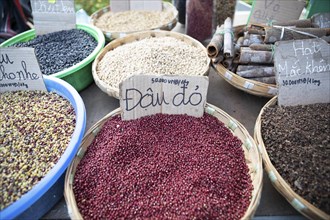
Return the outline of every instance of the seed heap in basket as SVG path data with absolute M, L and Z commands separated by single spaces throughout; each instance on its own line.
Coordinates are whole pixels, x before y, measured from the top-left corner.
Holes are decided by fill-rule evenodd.
M 267 84 L 276 84 L 274 65 L 274 53 L 275 47 L 274 43 L 278 41 L 305 39 L 319 37 L 330 43 L 330 27 L 326 26 L 326 21 L 330 15 L 330 13 L 325 13 L 323 14 L 319 14 L 309 19 L 289 21 L 287 22 L 274 22 L 271 26 L 252 24 L 245 26 L 232 27 L 232 23 L 230 18 L 227 18 L 224 24 L 218 27 L 211 41 L 207 47 L 209 57 L 212 58 L 215 65 L 220 64 L 227 69 L 241 77 L 251 80 Z

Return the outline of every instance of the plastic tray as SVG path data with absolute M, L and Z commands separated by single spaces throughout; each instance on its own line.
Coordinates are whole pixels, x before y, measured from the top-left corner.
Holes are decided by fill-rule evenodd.
M 40 181 L 29 191 L 16 201 L 4 209 L 0 213 L 0 219 L 13 219 L 17 217 L 21 218 L 22 217 L 32 219 L 37 219 L 43 216 L 52 207 L 45 198 L 45 202 L 39 202 L 40 198 L 48 192 L 52 187 L 52 189 L 60 187 L 59 190 L 53 191 L 51 195 L 53 198 L 48 199 L 54 199 L 55 196 L 59 200 L 63 194 L 63 175 L 69 165 L 77 152 L 84 134 L 86 125 L 86 113 L 85 106 L 82 99 L 76 90 L 70 85 L 64 81 L 51 76 L 44 76 L 44 80 L 48 91 L 53 91 L 70 101 L 70 102 L 74 109 L 76 114 L 76 125 L 69 144 L 65 151 L 57 163 L 47 174 L 44 178 Z M 34 206 L 35 210 L 32 212 L 28 209 Z M 36 208 L 35 204 L 39 204 L 40 206 Z M 57 187 L 55 184 L 61 184 Z M 29 211 L 29 214 L 23 213 Z
M 83 60 L 75 65 L 56 73 L 50 75 L 52 76 L 63 79 L 73 86 L 77 91 L 81 91 L 93 82 L 93 77 L 91 73 L 92 63 L 99 52 L 101 51 L 105 44 L 105 39 L 103 34 L 99 28 L 90 25 L 82 24 L 77 24 L 77 28 L 85 31 L 94 37 L 98 43 L 97 46 L 91 54 Z M 7 47 L 20 42 L 25 42 L 33 39 L 36 37 L 36 33 L 34 29 L 31 29 L 15 36 L 0 44 L 0 47 Z

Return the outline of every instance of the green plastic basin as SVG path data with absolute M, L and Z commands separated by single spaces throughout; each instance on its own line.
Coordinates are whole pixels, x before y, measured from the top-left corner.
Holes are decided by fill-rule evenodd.
M 99 28 L 90 25 L 82 24 L 77 24 L 76 27 L 87 32 L 88 33 L 93 36 L 98 43 L 96 47 L 90 55 L 80 62 L 68 68 L 56 73 L 50 75 L 64 80 L 70 84 L 79 92 L 85 88 L 93 82 L 92 69 L 92 63 L 99 52 L 101 51 L 105 44 L 105 39 L 103 34 Z M 34 39 L 36 36 L 35 30 L 32 29 L 17 35 L 0 44 L 0 47 L 7 47 L 20 42 L 25 42 Z

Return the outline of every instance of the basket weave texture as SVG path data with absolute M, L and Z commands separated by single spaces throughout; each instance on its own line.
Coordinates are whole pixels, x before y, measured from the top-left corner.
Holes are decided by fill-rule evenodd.
M 244 127 L 235 119 L 217 107 L 210 104 L 207 104 L 205 108 L 205 112 L 212 115 L 225 124 L 232 132 L 232 133 L 242 141 L 242 146 L 247 164 L 249 168 L 249 173 L 251 177 L 253 188 L 250 204 L 242 219 L 251 219 L 253 216 L 259 204 L 261 195 L 263 173 L 261 156 L 252 138 Z M 68 207 L 68 211 L 71 219 L 84 219 L 78 209 L 73 190 L 73 182 L 75 173 L 78 165 L 87 149 L 91 144 L 98 133 L 107 120 L 121 113 L 121 110 L 118 108 L 104 117 L 88 130 L 84 138 L 77 154 L 67 170 L 65 178 L 65 199 Z
M 163 8 L 170 11 L 173 15 L 173 19 L 168 23 L 162 25 L 158 27 L 150 29 L 151 30 L 165 30 L 169 31 L 173 29 L 176 25 L 178 21 L 178 12 L 175 6 L 174 7 L 171 3 L 165 2 L 163 2 Z M 131 32 L 111 32 L 101 29 L 107 41 L 111 41 L 115 39 L 120 38 L 132 33 L 135 33 L 135 31 Z M 101 16 L 106 13 L 111 11 L 110 6 L 107 6 L 95 12 L 91 15 L 91 18 L 90 23 L 95 26 L 96 22 L 100 16 Z M 143 30 L 146 31 L 148 30 Z
M 307 218 L 312 219 L 318 219 L 329 220 L 330 216 L 321 210 L 314 206 L 292 190 L 290 186 L 281 176 L 271 162 L 266 149 L 265 145 L 263 141 L 261 130 L 261 122 L 262 118 L 261 118 L 265 108 L 272 106 L 277 105 L 277 96 L 275 96 L 265 104 L 265 105 L 261 110 L 259 115 L 256 121 L 254 132 L 254 139 L 259 148 L 263 160 L 263 164 L 266 172 L 273 185 L 282 196 L 298 211 Z
M 119 88 L 114 87 L 110 86 L 106 83 L 100 79 L 97 73 L 97 68 L 98 64 L 102 59 L 106 53 L 122 45 L 129 43 L 147 38 L 154 37 L 172 37 L 180 40 L 186 43 L 195 47 L 199 48 L 205 52 L 205 57 L 207 57 L 208 62 L 204 69 L 199 75 L 208 75 L 210 67 L 210 60 L 208 57 L 206 49 L 201 43 L 194 39 L 186 35 L 174 32 L 166 31 L 146 31 L 144 32 L 139 32 L 128 35 L 125 37 L 117 39 L 107 44 L 97 56 L 94 61 L 92 67 L 92 74 L 95 82 L 98 87 L 104 92 L 110 96 L 114 97 L 119 99 Z

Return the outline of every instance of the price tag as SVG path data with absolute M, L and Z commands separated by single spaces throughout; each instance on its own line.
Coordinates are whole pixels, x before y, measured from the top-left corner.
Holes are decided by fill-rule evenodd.
M 74 0 L 31 0 L 32 11 L 34 23 L 35 30 L 37 35 L 40 35 L 63 30 L 76 29 L 76 21 L 74 4 Z
M 130 0 L 130 10 L 137 10 L 154 11 L 162 11 L 162 1 L 160 0 Z
M 112 12 L 119 12 L 126 11 L 130 10 L 130 0 L 111 0 L 110 3 L 110 7 Z
M 274 21 L 280 22 L 282 21 L 295 20 L 299 19 L 302 11 L 306 3 L 305 1 L 297 0 L 287 0 L 283 1 L 275 0 L 264 0 L 262 1 L 258 0 L 254 0 L 253 5 L 249 19 L 248 23 L 252 23 L 265 24 L 271 23 Z
M 41 71 L 36 57 L 33 48 L 0 48 L 0 92 L 14 91 L 19 90 L 38 90 L 47 91 L 46 87 L 44 83 Z
M 278 101 L 279 105 L 288 106 L 313 104 L 316 103 L 330 103 L 330 45 L 322 39 L 307 39 L 305 40 L 280 41 L 276 43 L 274 62 L 277 84 L 279 88 L 278 93 Z
M 207 76 L 172 76 L 164 75 L 160 76 L 150 75 L 136 75 L 127 79 L 120 84 L 120 105 L 123 111 L 122 116 L 122 120 L 130 120 L 139 118 L 145 116 L 159 113 L 168 114 L 185 114 L 197 117 L 202 117 L 205 109 L 207 92 L 209 81 Z

